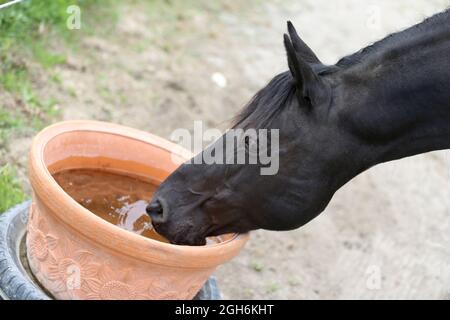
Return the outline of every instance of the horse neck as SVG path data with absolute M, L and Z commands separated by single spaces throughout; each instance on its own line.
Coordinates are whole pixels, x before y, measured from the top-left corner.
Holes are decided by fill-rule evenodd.
M 352 129 L 368 148 L 375 151 L 368 158 L 367 167 L 384 162 L 431 151 L 450 148 L 450 54 L 450 32 L 445 30 L 439 33 L 430 34 L 398 44 L 395 48 L 385 50 L 375 53 L 364 62 L 343 72 L 342 79 L 345 94 L 342 98 L 353 102 L 350 107 L 346 109 L 344 119 L 350 119 Z

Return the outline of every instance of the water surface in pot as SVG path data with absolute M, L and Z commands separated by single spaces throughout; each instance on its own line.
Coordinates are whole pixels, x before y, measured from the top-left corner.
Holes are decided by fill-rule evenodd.
M 145 209 L 148 201 L 157 187 L 156 183 L 150 180 L 146 181 L 142 179 L 121 174 L 91 169 L 73 169 L 58 172 L 52 175 L 63 189 L 68 194 L 84 207 L 105 220 L 124 229 L 159 241 L 168 242 L 168 240 L 161 236 L 153 229 L 150 218 L 146 213 Z

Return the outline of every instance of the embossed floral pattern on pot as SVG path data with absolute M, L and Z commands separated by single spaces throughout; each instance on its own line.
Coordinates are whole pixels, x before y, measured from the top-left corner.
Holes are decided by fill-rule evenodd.
M 32 255 L 36 257 L 39 261 L 43 261 L 47 259 L 50 249 L 54 249 L 57 245 L 57 238 L 50 234 L 44 234 L 48 230 L 46 224 L 41 220 L 39 220 L 38 229 L 33 230 L 33 232 L 29 232 L 29 238 L 28 245 Z M 30 226 L 31 229 L 34 229 L 34 226 Z
M 130 268 L 120 271 L 113 271 L 111 267 L 106 264 L 100 267 L 97 274 L 98 280 L 89 283 L 89 291 L 87 291 L 86 298 L 93 300 L 140 300 L 149 299 L 148 292 L 148 282 L 143 279 L 139 280 L 134 278 L 132 270 Z
M 93 253 L 83 250 L 77 250 L 73 252 L 65 248 L 62 254 L 59 255 L 59 259 L 56 259 L 53 254 L 50 254 L 50 260 L 48 268 L 48 277 L 52 282 L 54 292 L 55 291 L 61 291 L 65 290 L 69 291 L 81 289 L 84 285 L 88 287 L 93 282 L 97 281 L 97 271 L 100 265 L 92 262 Z

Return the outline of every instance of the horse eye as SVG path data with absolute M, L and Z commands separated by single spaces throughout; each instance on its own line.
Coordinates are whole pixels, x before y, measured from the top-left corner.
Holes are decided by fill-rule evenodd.
M 311 99 L 307 96 L 305 96 L 303 97 L 305 101 L 309 104 L 311 104 Z

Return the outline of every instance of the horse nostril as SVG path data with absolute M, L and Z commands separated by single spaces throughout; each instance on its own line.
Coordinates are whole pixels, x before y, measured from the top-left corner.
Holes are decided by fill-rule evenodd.
M 162 223 L 164 219 L 164 210 L 161 202 L 157 199 L 153 201 L 146 207 L 146 210 L 147 214 L 151 217 L 152 221 L 156 223 Z
M 159 201 L 157 200 L 149 204 L 146 208 L 147 213 L 154 213 L 154 212 L 158 213 L 162 213 L 163 211 L 162 207 Z

